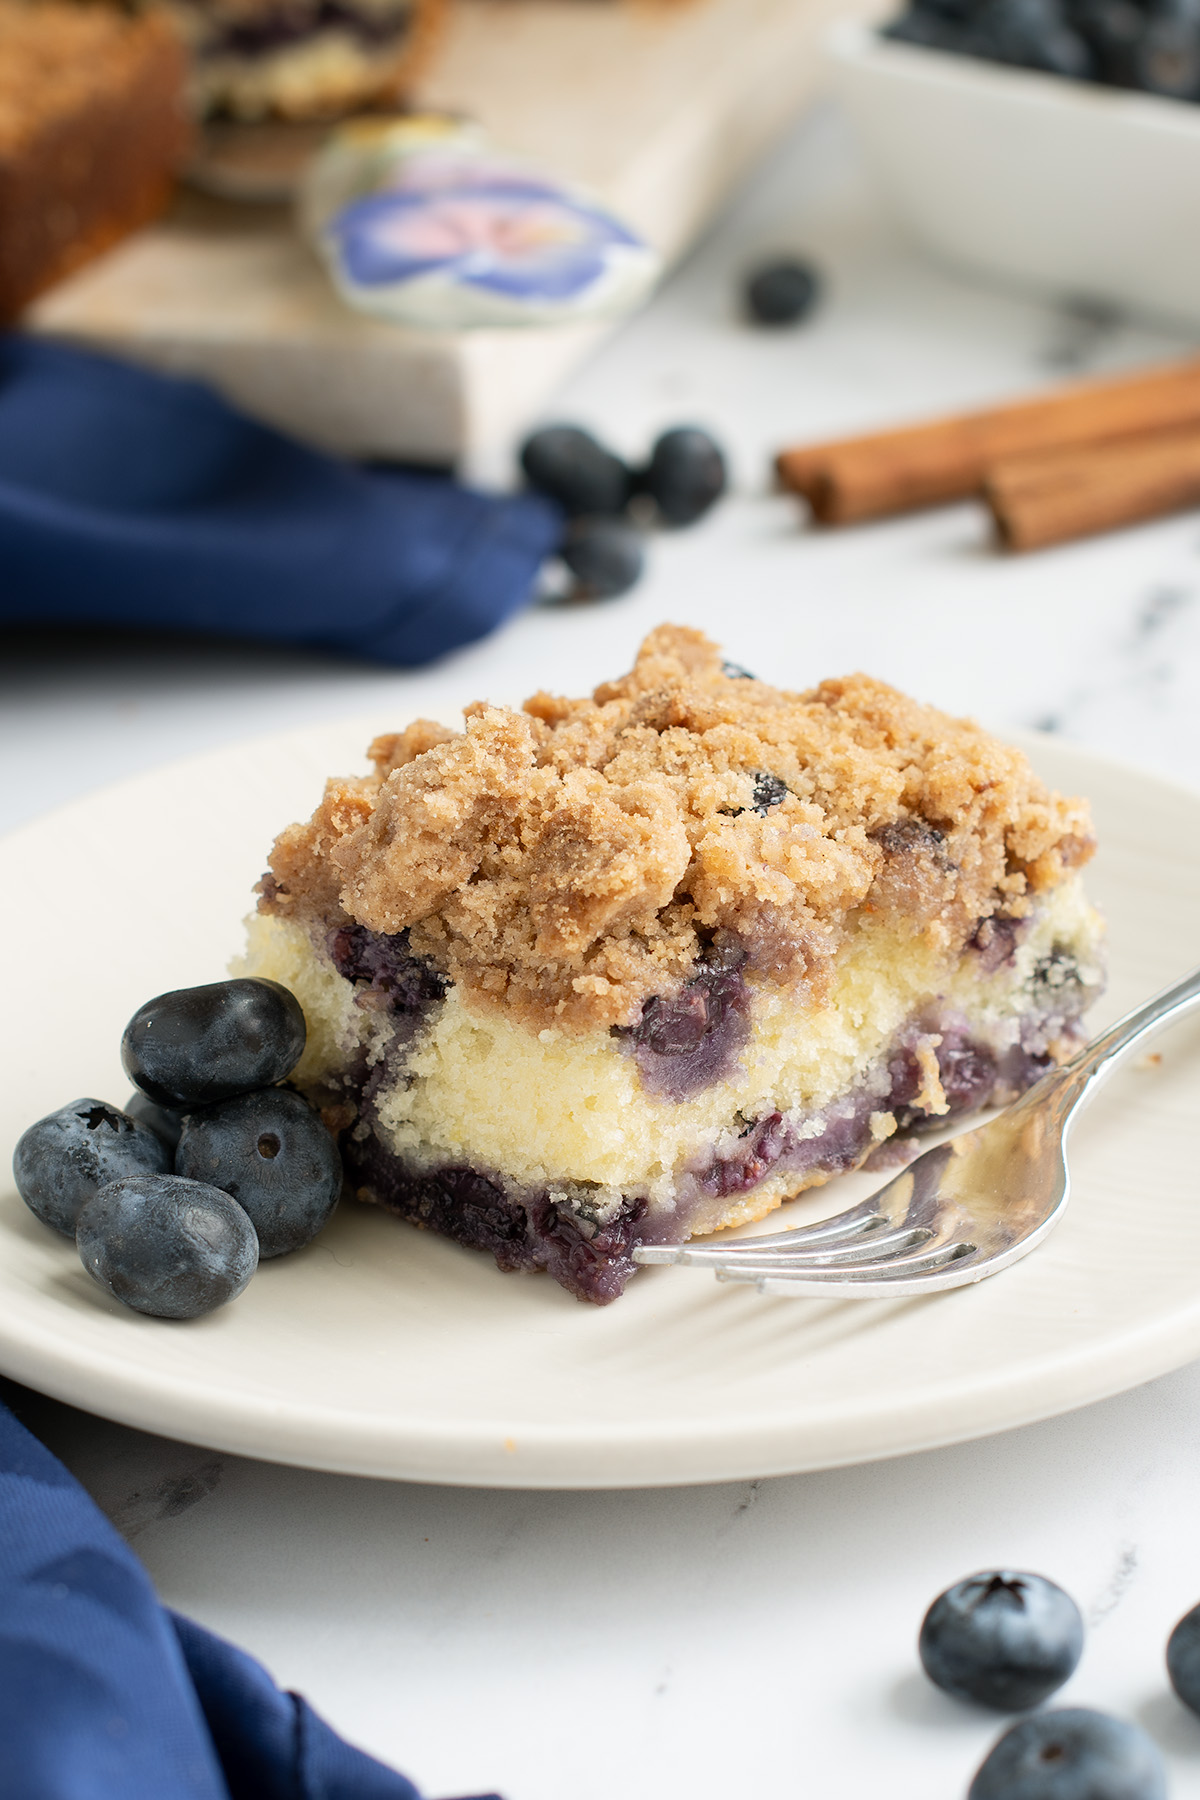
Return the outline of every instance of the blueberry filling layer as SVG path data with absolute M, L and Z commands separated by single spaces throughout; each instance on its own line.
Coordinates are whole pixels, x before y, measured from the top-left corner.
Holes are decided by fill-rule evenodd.
M 995 918 L 935 987 L 920 964 L 895 974 L 896 944 L 887 930 L 852 941 L 836 992 L 825 1005 L 781 1003 L 761 978 L 742 936 L 712 932 L 688 983 L 646 1002 L 634 1025 L 611 1034 L 532 1034 L 475 1008 L 412 944 L 408 933 L 380 934 L 348 922 L 321 927 L 266 919 L 253 946 L 257 973 L 296 982 L 310 1023 L 310 1062 L 300 1081 L 341 1140 L 350 1179 L 362 1198 L 469 1246 L 489 1250 L 503 1269 L 545 1269 L 574 1296 L 601 1304 L 617 1297 L 633 1272 L 636 1244 L 677 1241 L 762 1217 L 791 1194 L 867 1162 L 906 1161 L 923 1132 L 1014 1097 L 1070 1052 L 1100 980 L 1095 926 L 1074 890 L 1026 919 Z M 888 853 L 899 881 L 924 883 L 941 847 L 924 822 L 909 822 Z
M 878 1117 L 893 1113 L 900 1131 L 910 1135 L 945 1126 L 985 1105 L 1006 1103 L 1030 1086 L 1057 1061 L 1049 1042 L 1082 1038 L 1077 1019 L 1041 1006 L 1023 1019 L 1018 1041 L 999 1051 L 975 1035 L 961 1015 L 931 1012 L 907 1025 L 882 1063 L 864 1082 L 815 1115 L 772 1113 L 747 1122 L 738 1138 L 720 1144 L 677 1177 L 671 1205 L 652 1205 L 645 1195 L 625 1194 L 617 1205 L 595 1205 L 584 1183 L 531 1190 L 507 1182 L 499 1174 L 456 1163 L 417 1168 L 391 1152 L 370 1129 L 373 1107 L 364 1093 L 361 1122 L 343 1143 L 347 1169 L 360 1197 L 467 1246 L 490 1251 L 502 1270 L 544 1269 L 577 1298 L 602 1305 L 618 1297 L 636 1269 L 631 1251 L 638 1242 L 678 1241 L 694 1230 L 709 1229 L 730 1200 L 750 1193 L 769 1176 L 795 1176 L 797 1189 L 815 1176 L 831 1177 L 859 1166 L 874 1144 Z M 933 1056 L 947 1110 L 934 1112 L 920 1102 L 930 1077 L 928 1057 Z
M 406 6 L 384 15 L 373 9 L 360 10 L 344 0 L 321 0 L 317 6 L 280 6 L 253 19 L 222 27 L 205 38 L 199 52 L 206 58 L 233 56 L 251 58 L 267 55 L 331 32 L 348 33 L 368 47 L 382 47 L 399 40 L 408 30 L 411 14 Z
M 498 1182 L 469 1167 L 450 1165 L 419 1172 L 408 1169 L 371 1134 L 361 1142 L 350 1141 L 343 1150 L 346 1167 L 359 1195 L 406 1220 L 467 1246 L 490 1252 L 503 1272 L 543 1270 L 576 1298 L 603 1305 L 619 1297 L 636 1268 L 630 1252 L 643 1237 L 638 1228 L 648 1206 L 644 1198 L 632 1197 L 601 1221 L 589 1221 L 586 1210 L 566 1205 L 547 1191 L 519 1196 L 508 1194 Z
M 872 1118 L 891 1112 L 901 1133 L 918 1134 L 947 1126 L 986 1105 L 1008 1103 L 1036 1081 L 1056 1061 L 1044 1046 L 1046 1024 L 1042 1015 L 1029 1018 L 1022 1042 L 998 1052 L 971 1034 L 965 1020 L 948 1017 L 926 1019 L 907 1028 L 880 1073 L 815 1116 L 789 1118 L 777 1112 L 751 1123 L 732 1149 L 724 1149 L 689 1174 L 679 1184 L 683 1204 L 709 1197 L 725 1199 L 751 1191 L 769 1172 L 835 1175 L 856 1167 L 873 1144 Z M 918 1103 L 926 1078 L 917 1049 L 924 1043 L 932 1048 L 947 1110 L 935 1113 Z M 1074 1036 L 1072 1027 L 1060 1027 L 1056 1035 Z

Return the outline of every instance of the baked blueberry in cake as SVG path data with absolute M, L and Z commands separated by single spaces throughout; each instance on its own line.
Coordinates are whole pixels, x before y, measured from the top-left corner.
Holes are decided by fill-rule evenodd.
M 241 969 L 292 988 L 308 1017 L 308 1044 L 295 1078 L 337 1130 L 358 1197 L 493 1255 L 503 1270 L 544 1268 L 580 1299 L 611 1301 L 633 1273 L 632 1248 L 751 1221 L 907 1136 L 1016 1095 L 1083 1041 L 1082 1014 L 1102 985 L 1101 925 L 1079 882 L 1094 841 L 1085 803 L 1047 791 L 1019 751 L 861 674 L 792 694 L 751 677 L 697 631 L 664 625 L 644 642 L 632 671 L 579 700 L 538 693 L 519 712 L 477 703 L 458 734 L 423 720 L 370 746 L 373 774 L 332 780 L 311 821 L 286 828 L 274 845 Z

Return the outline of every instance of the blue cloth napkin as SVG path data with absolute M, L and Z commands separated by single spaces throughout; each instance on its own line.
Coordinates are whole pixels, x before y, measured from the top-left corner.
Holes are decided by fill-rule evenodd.
M 310 449 L 242 416 L 206 387 L 49 342 L 13 335 L 0 338 L 0 624 L 88 624 L 191 631 L 320 646 L 395 664 L 417 666 L 488 633 L 527 601 L 539 566 L 562 537 L 562 517 L 555 505 L 536 495 L 490 496 L 468 490 L 444 475 L 361 468 Z
M 421 1800 L 410 1781 L 340 1739 L 299 1696 L 280 1691 L 262 1666 L 227 1642 L 161 1607 L 140 1563 L 67 1470 L 0 1404 L 0 1800 Z

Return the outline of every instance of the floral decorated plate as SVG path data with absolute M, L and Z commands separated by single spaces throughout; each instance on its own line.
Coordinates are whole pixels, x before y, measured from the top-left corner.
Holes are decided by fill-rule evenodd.
M 646 295 L 660 268 L 659 257 L 630 228 L 591 197 L 488 145 L 477 130 L 437 118 L 408 120 L 356 120 L 335 132 L 308 172 L 301 201 L 301 218 L 341 296 L 353 307 L 400 322 L 436 328 L 530 325 L 610 315 L 628 310 Z

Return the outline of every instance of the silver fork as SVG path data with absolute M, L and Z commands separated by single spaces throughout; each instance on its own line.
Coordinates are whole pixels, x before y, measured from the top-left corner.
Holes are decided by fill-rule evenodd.
M 868 1200 L 813 1226 L 757 1237 L 635 1247 L 633 1259 L 642 1264 L 681 1264 L 712 1270 L 719 1280 L 749 1282 L 768 1295 L 870 1298 L 916 1296 L 983 1280 L 1029 1254 L 1050 1232 L 1065 1212 L 1070 1190 L 1065 1141 L 1075 1117 L 1104 1081 L 1147 1037 L 1200 1005 L 1200 967 L 1110 1027 L 1063 1066 L 1045 1075 L 1017 1102 L 989 1122 L 924 1153 Z

